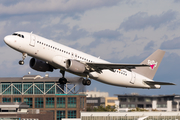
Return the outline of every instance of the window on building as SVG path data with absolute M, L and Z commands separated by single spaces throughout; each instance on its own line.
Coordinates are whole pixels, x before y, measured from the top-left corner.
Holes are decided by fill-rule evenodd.
M 47 94 L 55 94 L 55 88 L 54 84 L 50 83 L 46 83 L 45 86 L 46 95 Z
M 65 111 L 57 111 L 57 120 L 62 120 L 60 119 L 65 118 Z
M 120 108 L 126 108 L 126 104 L 122 104 L 121 103 Z
M 34 94 L 43 94 L 44 92 L 44 84 L 42 83 L 35 83 L 34 90 Z
M 167 101 L 167 97 L 166 98 L 165 96 L 164 101 Z
M 153 100 L 150 98 L 145 98 L 145 102 L 151 102 Z
M 22 84 L 20 83 L 14 83 L 13 86 L 14 84 L 13 89 L 13 94 L 21 94 L 22 92 Z
M 32 83 L 25 83 L 24 82 L 23 87 L 24 94 L 33 94 L 33 88 Z
M 35 98 L 35 108 L 43 108 L 43 104 L 44 102 L 43 98 Z
M 152 104 L 146 104 L 146 108 L 152 108 Z
M 54 98 L 50 97 L 48 98 L 46 98 L 46 108 L 54 108 Z
M 32 108 L 32 103 L 33 99 L 31 98 L 24 98 L 24 102 L 28 105 L 29 105 L 29 108 Z
M 127 101 L 130 102 L 135 102 L 135 98 L 128 98 Z
M 138 104 L 137 107 L 140 108 L 144 108 L 144 105 L 142 104 Z
M 86 100 L 86 103 L 98 103 L 98 100 Z
M 68 100 L 68 108 L 76 108 L 76 97 L 69 97 Z
M 143 97 L 139 97 L 138 100 L 138 102 L 144 102 L 144 98 Z
M 57 98 L 57 108 L 65 108 L 65 98 L 63 97 L 59 98 Z
M 157 104 L 157 108 L 167 108 L 167 104 Z
M 135 108 L 135 104 L 128 104 L 128 108 Z
M 126 102 L 127 100 L 127 98 L 120 98 L 120 102 Z
M 11 98 L 2 98 L 2 102 L 11 102 Z
M 2 83 L 2 94 L 11 94 L 11 84 L 9 83 Z
M 101 103 L 105 102 L 105 98 L 101 98 L 100 101 Z
M 76 118 L 76 111 L 75 110 L 72 110 L 68 111 L 68 118 Z
M 161 102 L 161 98 L 157 98 L 157 101 L 160 102 Z
M 115 100 L 112 100 L 110 99 L 106 101 L 109 103 L 115 103 Z
M 13 102 L 21 102 L 21 98 L 13 98 Z

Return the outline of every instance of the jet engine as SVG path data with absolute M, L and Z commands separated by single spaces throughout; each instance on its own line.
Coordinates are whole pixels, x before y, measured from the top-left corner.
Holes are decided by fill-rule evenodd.
M 42 72 L 50 71 L 51 73 L 53 71 L 53 67 L 45 62 L 41 60 L 35 58 L 31 58 L 30 62 L 29 63 L 30 67 L 35 70 Z
M 71 71 L 75 73 L 84 73 L 86 70 L 85 64 L 79 62 L 75 60 L 71 60 L 69 58 L 66 62 L 66 69 Z

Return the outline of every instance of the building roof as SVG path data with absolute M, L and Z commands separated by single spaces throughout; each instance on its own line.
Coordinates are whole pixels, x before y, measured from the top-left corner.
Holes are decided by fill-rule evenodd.
M 153 97 L 151 98 L 160 97 L 175 97 L 180 95 L 171 94 L 173 95 L 146 95 L 132 94 L 123 94 L 125 95 L 119 94 L 115 94 L 115 96 L 122 97 Z
M 0 108 L 4 110 L 14 110 L 15 109 L 16 111 L 16 108 L 24 108 L 28 109 L 29 107 L 30 106 L 23 102 L 16 102 L 10 103 L 12 102 L 7 102 L 5 103 L 0 103 Z
M 39 75 L 26 75 L 22 77 L 10 77 L 0 78 L 0 82 L 58 82 L 58 81 L 60 77 L 46 77 L 48 76 L 44 77 L 43 77 Z M 79 81 L 81 77 L 66 77 L 67 81 L 71 82 L 69 83 L 74 83 Z

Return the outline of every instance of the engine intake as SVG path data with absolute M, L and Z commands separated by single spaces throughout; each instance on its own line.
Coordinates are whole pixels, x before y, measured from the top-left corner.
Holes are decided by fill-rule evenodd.
M 70 60 L 70 59 L 66 61 L 66 69 L 76 73 L 84 73 L 86 70 L 85 64 L 79 62 L 75 60 Z
M 41 60 L 35 58 L 31 58 L 30 62 L 29 63 L 30 67 L 35 70 L 37 71 L 44 72 L 48 71 L 52 72 L 53 71 L 53 67 L 45 62 Z

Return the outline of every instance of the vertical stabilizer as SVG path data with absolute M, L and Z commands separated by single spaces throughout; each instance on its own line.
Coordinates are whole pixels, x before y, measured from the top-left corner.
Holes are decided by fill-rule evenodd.
M 158 68 L 160 64 L 165 53 L 165 51 L 159 49 L 157 50 L 142 62 L 140 63 L 143 64 L 147 64 L 151 66 L 149 67 L 139 67 L 133 70 L 131 70 L 142 75 L 150 79 L 153 79 Z

